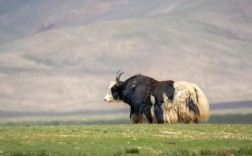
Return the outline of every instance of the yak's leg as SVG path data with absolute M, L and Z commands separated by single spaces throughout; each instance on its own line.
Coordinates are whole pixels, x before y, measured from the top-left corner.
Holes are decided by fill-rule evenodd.
M 158 124 L 164 123 L 163 115 L 163 111 L 161 107 L 161 104 L 163 103 L 158 103 L 156 102 L 154 106 L 154 110 L 156 118 Z
M 130 118 L 131 124 L 135 124 L 139 121 L 136 121 L 135 116 L 134 114 L 130 113 Z
M 191 121 L 187 120 L 186 119 L 185 124 L 189 124 L 190 122 Z
M 153 123 L 153 121 L 151 113 L 151 106 L 150 108 L 146 108 L 144 111 L 144 115 L 146 116 L 148 123 Z
M 197 124 L 199 124 L 199 122 L 197 118 L 195 120 L 194 118 L 194 123 Z
M 132 124 L 136 124 L 139 123 L 139 120 L 136 114 L 135 115 L 135 110 L 134 112 L 133 107 L 131 107 L 130 114 L 130 119 Z
M 133 109 L 131 109 L 130 114 L 130 119 L 132 124 L 135 124 L 146 123 L 147 120 L 149 122 L 147 123 L 152 123 L 152 118 L 150 112 L 150 111 L 146 111 L 147 109 L 143 111 L 145 112 L 138 114 L 140 113 L 136 113 Z M 149 114 L 147 113 L 149 112 Z
M 151 111 L 151 105 L 152 107 L 151 101 L 145 101 L 144 115 L 145 115 L 148 122 L 149 123 L 153 123 L 153 121 Z

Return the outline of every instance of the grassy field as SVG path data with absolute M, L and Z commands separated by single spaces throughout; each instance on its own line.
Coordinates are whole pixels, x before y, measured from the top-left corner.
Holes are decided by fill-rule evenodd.
M 43 126 L 0 126 L 0 155 L 84 155 L 166 155 L 171 155 L 175 156 L 182 155 L 186 156 L 211 155 L 227 155 L 231 156 L 232 154 L 239 155 L 252 155 L 252 124 L 246 124 L 190 124 L 154 125 L 142 124 L 144 125 L 116 124 L 109 125 L 67 125 L 55 126 L 51 125 Z

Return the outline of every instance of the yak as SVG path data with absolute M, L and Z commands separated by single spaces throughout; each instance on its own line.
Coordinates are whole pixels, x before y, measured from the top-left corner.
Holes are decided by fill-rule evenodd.
M 120 78 L 124 72 L 119 73 L 119 70 L 116 77 L 116 81 L 111 81 L 109 85 L 108 91 L 104 99 L 107 102 L 124 102 L 130 106 L 130 117 L 131 123 L 175 123 L 179 122 L 190 123 L 190 122 L 199 123 L 199 121 L 207 121 L 208 117 L 209 105 L 207 98 L 200 88 L 195 84 L 184 81 L 179 81 L 175 82 L 171 80 L 165 81 L 159 81 L 147 76 L 139 74 L 131 77 L 124 81 L 121 81 Z

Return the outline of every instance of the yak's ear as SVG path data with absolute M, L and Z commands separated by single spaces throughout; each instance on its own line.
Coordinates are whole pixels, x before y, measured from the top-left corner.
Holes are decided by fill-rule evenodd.
M 124 86 L 124 82 L 122 81 L 120 81 L 116 83 L 116 85 L 118 88 L 122 88 Z
M 121 92 L 123 90 L 124 86 L 124 82 L 120 81 L 120 82 L 115 84 L 114 89 L 118 91 L 119 92 Z

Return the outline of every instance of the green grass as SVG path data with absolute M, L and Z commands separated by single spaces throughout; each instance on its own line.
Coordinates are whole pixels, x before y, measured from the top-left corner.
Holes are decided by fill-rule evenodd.
M 57 126 L 0 126 L 0 155 L 169 155 L 186 155 L 190 156 L 205 155 L 226 155 L 229 153 L 234 153 L 237 155 L 252 155 L 252 125 L 248 124 L 202 124 L 194 125 L 196 124 L 150 125 L 147 124 L 139 125 L 124 124 L 124 125 L 115 124 L 109 125 L 79 125 Z

